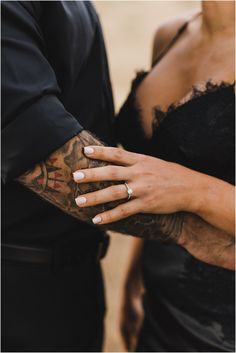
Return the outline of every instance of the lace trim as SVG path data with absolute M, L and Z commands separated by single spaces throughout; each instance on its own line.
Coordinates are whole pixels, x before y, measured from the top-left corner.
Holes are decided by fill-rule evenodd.
M 213 83 L 212 80 L 208 80 L 202 87 L 193 84 L 191 92 L 178 102 L 174 103 L 171 103 L 165 111 L 158 106 L 158 105 L 153 108 L 153 128 L 157 128 L 168 115 L 174 111 L 194 101 L 200 97 L 208 95 L 209 93 L 213 93 L 222 89 L 236 86 L 235 85 L 235 81 L 232 83 L 228 83 L 223 81 L 220 83 Z
M 184 98 L 177 102 L 170 104 L 166 110 L 161 109 L 157 104 L 153 109 L 153 121 L 152 125 L 153 127 L 153 131 L 159 127 L 160 125 L 167 116 L 182 107 L 185 106 L 199 98 L 223 89 L 235 86 L 235 81 L 232 83 L 228 83 L 224 81 L 218 83 L 214 83 L 210 78 L 205 84 L 201 85 L 193 85 L 191 92 L 184 97 Z M 140 126 L 142 126 L 142 109 L 137 99 L 136 92 L 139 85 L 149 72 L 147 71 L 138 71 L 136 76 L 132 83 L 132 93 L 131 100 L 132 98 L 134 108 L 137 113 Z

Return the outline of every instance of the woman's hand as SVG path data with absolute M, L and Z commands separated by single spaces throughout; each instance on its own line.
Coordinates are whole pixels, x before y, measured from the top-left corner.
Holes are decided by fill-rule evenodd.
M 199 205 L 199 185 L 200 173 L 196 172 L 177 164 L 168 162 L 157 158 L 129 152 L 118 148 L 93 146 L 83 148 L 87 157 L 107 161 L 117 165 L 113 165 L 97 168 L 79 170 L 74 173 L 74 180 L 78 183 L 88 183 L 98 181 L 121 181 L 118 184 L 98 191 L 82 195 L 75 200 L 79 207 L 87 207 L 110 202 L 117 200 L 126 200 L 128 195 L 124 182 L 125 180 L 133 191 L 131 200 L 96 216 L 93 220 L 94 223 L 104 224 L 114 222 L 137 213 L 162 214 L 167 214 L 181 211 L 196 212 Z

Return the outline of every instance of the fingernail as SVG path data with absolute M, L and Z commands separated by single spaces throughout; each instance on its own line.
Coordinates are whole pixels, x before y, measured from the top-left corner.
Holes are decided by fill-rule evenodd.
M 90 147 L 84 147 L 84 153 L 87 154 L 93 154 L 94 152 L 94 148 Z
M 101 222 L 102 220 L 103 219 L 99 216 L 97 216 L 93 218 L 92 221 L 94 224 L 97 224 Z
M 85 175 L 85 174 L 79 171 L 77 171 L 73 173 L 73 177 L 75 181 L 79 180 L 84 179 Z
M 88 200 L 84 197 L 79 197 L 75 199 L 75 201 L 78 206 L 82 204 L 85 204 L 87 201 Z

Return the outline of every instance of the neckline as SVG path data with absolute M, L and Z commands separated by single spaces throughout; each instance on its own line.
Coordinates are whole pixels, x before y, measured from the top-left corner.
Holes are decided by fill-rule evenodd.
M 183 108 L 194 101 L 198 98 L 202 97 L 214 92 L 219 91 L 226 88 L 234 88 L 235 84 L 235 79 L 232 84 L 223 80 L 218 83 L 211 80 L 213 79 L 207 79 L 206 81 L 197 83 L 192 86 L 190 91 L 183 97 L 179 100 L 175 102 L 170 103 L 165 110 L 156 105 L 152 108 L 153 121 L 152 125 L 156 127 L 157 121 L 158 120 L 159 124 L 171 114 L 171 113 Z M 182 34 L 187 29 L 188 25 L 198 17 L 202 12 L 198 12 L 190 19 L 184 22 L 170 42 L 164 49 L 157 58 L 154 63 L 151 69 L 147 71 L 141 71 L 137 73 L 137 77 L 134 81 L 135 85 L 134 86 L 133 98 L 135 107 L 137 109 L 141 125 L 142 123 L 142 109 L 138 101 L 136 92 L 138 88 L 147 75 L 151 72 L 154 68 L 167 53 L 176 42 Z M 159 114 L 160 119 L 156 119 Z
M 232 83 L 227 82 L 223 80 L 218 83 L 214 82 L 210 79 L 208 79 L 208 80 L 202 83 L 194 84 L 189 92 L 182 98 L 178 101 L 170 103 L 166 109 L 162 109 L 157 105 L 153 107 L 153 109 L 161 111 L 163 114 L 167 115 L 176 110 L 187 105 L 193 101 L 197 100 L 196 99 L 221 90 L 227 88 L 233 88 L 235 85 L 235 81 Z
M 234 91 L 235 81 L 232 83 L 227 82 L 223 80 L 218 83 L 214 83 L 210 78 L 200 86 L 204 88 L 202 89 L 199 88 L 200 84 L 193 85 L 191 91 L 180 100 L 179 101 L 170 103 L 165 110 L 156 105 L 152 108 L 153 120 L 152 127 L 153 125 L 153 132 L 165 121 L 174 113 L 186 107 L 201 98 L 213 93 L 218 92 L 225 89 L 233 89 Z M 141 126 L 142 124 L 142 109 L 139 103 L 137 98 L 136 91 L 139 85 L 145 77 L 150 71 L 143 71 L 139 72 L 136 78 L 137 82 L 133 92 L 133 102 L 135 110 L 137 111 Z

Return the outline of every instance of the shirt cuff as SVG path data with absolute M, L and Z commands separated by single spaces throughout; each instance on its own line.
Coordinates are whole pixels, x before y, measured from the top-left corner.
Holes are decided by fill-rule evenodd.
M 73 137 L 77 135 L 83 128 L 75 118 L 69 113 L 65 109 L 62 103 L 53 95 L 43 97 L 38 101 L 26 109 L 7 125 L 2 131 L 2 181 L 5 183 L 21 175 L 38 163 L 45 159 L 53 152 L 62 146 Z

